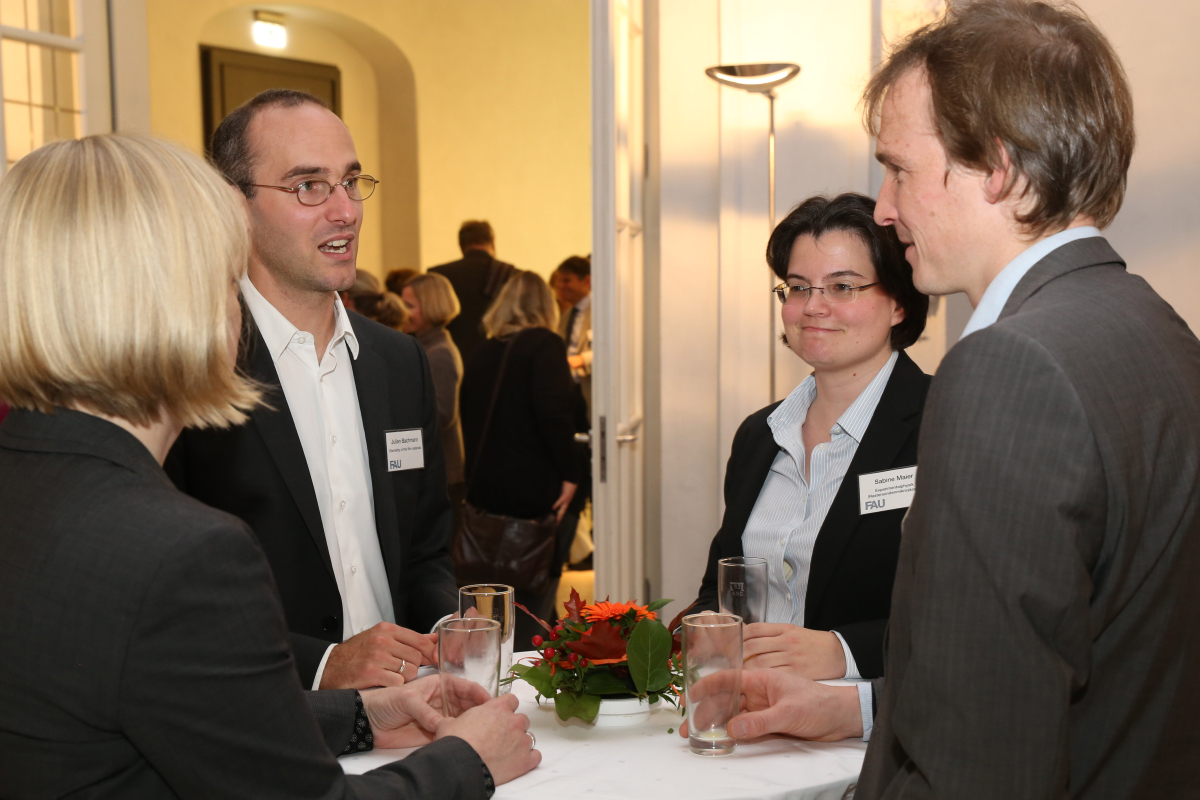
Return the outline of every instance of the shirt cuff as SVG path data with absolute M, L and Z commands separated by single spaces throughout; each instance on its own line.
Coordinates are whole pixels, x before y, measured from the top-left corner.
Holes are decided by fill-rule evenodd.
M 857 685 L 859 695 L 860 711 L 863 728 L 863 732 L 862 741 L 869 742 L 874 720 L 874 704 L 872 690 L 872 684 L 869 682 L 862 682 Z
M 325 667 L 328 659 L 332 651 L 336 644 L 331 644 L 326 650 L 317 668 L 311 689 L 315 691 L 319 690 Z
M 447 614 L 436 622 L 429 633 L 437 633 L 439 627 L 441 623 L 454 617 L 454 614 Z
M 856 662 L 850 648 L 842 635 L 836 631 L 832 631 L 838 639 L 843 649 L 847 667 L 844 677 L 845 680 L 862 680 L 862 677 L 858 670 Z

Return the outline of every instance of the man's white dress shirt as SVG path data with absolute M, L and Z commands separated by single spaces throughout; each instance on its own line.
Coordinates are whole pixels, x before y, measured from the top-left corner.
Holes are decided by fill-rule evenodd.
M 1101 236 L 1100 230 L 1093 226 L 1082 226 L 1064 230 L 1034 244 L 1015 257 L 990 283 L 962 333 L 960 339 L 995 323 L 1016 286 L 1029 270 L 1050 253 L 1068 243 L 1082 239 Z
M 396 621 L 376 527 L 368 452 L 351 360 L 358 357 L 359 345 L 339 297 L 334 293 L 335 331 L 319 362 L 312 333 L 300 330 L 262 296 L 247 276 L 239 284 L 246 304 L 268 348 L 301 443 L 313 485 L 335 577 L 342 601 L 343 641 L 383 621 Z M 312 688 L 318 689 L 333 644 L 329 646 L 317 669 Z
M 767 558 L 769 579 L 767 622 L 803 625 L 806 595 L 812 554 L 818 534 L 872 418 L 900 354 L 894 351 L 876 376 L 830 429 L 830 441 L 816 446 L 811 454 L 808 476 L 804 472 L 805 454 L 802 426 L 817 395 L 816 380 L 811 374 L 766 419 L 780 448 L 749 517 L 742 538 L 745 556 Z M 858 686 L 864 726 L 864 739 L 868 739 L 873 720 L 869 682 Z M 846 679 L 862 679 L 846 640 L 834 631 L 843 649 L 847 665 Z

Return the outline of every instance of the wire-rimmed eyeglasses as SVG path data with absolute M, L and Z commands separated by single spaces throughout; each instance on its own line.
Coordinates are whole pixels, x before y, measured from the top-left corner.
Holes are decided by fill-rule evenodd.
M 294 187 L 256 184 L 247 184 L 259 188 L 269 188 L 293 194 L 303 206 L 319 206 L 328 200 L 336 186 L 343 186 L 350 200 L 361 201 L 371 196 L 380 181 L 371 176 L 359 174 L 335 184 L 319 179 L 306 179 Z
M 855 300 L 859 291 L 878 285 L 878 281 L 863 285 L 856 285 L 841 281 L 818 286 L 790 285 L 786 283 L 781 283 L 772 290 L 781 303 L 806 303 L 814 290 L 821 292 L 824 298 L 831 303 L 849 303 Z

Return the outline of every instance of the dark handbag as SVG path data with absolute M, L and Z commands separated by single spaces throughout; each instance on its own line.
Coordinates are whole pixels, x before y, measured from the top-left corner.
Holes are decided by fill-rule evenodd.
M 542 518 L 530 520 L 490 513 L 476 508 L 466 500 L 456 516 L 452 556 L 457 580 L 462 584 L 481 583 L 508 584 L 521 594 L 544 595 L 551 589 L 553 581 L 551 574 L 556 556 L 556 536 L 558 525 L 555 513 L 551 512 Z M 465 494 L 469 495 L 475 472 L 479 467 L 511 348 L 517 336 L 505 346 L 496 382 L 485 417 L 473 464 L 473 474 L 469 477 Z

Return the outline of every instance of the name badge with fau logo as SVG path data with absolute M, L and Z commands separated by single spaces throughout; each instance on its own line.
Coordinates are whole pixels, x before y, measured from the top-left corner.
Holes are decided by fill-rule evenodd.
M 903 468 L 859 475 L 860 515 L 902 508 L 909 508 L 915 494 L 916 465 Z
M 385 431 L 387 471 L 391 472 L 424 468 L 424 458 L 422 432 L 420 428 Z

